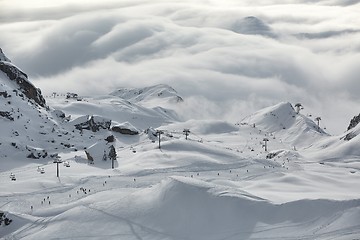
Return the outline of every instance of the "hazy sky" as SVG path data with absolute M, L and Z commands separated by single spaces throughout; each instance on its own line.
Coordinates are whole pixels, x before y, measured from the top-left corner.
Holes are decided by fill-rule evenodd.
M 142 87 L 160 83 L 169 84 L 185 98 L 186 114 L 190 117 L 202 118 L 211 117 L 236 122 L 255 110 L 284 101 L 294 103 L 301 102 L 305 108 L 303 112 L 322 117 L 322 123 L 331 134 L 345 131 L 351 117 L 360 113 L 360 5 L 358 0 L 325 0 L 321 1 L 301 0 L 275 0 L 209 1 L 123 0 L 82 1 L 58 0 L 0 0 L 0 46 L 12 61 L 26 72 L 34 84 L 47 94 L 54 91 L 65 92 L 71 91 L 86 95 L 110 92 L 118 87 Z

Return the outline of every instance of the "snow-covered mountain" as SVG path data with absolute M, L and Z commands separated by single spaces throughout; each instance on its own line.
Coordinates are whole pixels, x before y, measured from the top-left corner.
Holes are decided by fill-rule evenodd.
M 358 239 L 360 235 L 360 204 L 358 183 L 360 168 L 360 124 L 354 124 L 341 136 L 330 136 L 311 119 L 295 110 L 290 103 L 284 102 L 261 110 L 245 118 L 238 125 L 222 120 L 192 120 L 184 121 L 177 116 L 175 106 L 184 100 L 168 85 L 159 85 L 143 88 L 120 88 L 108 95 L 98 96 L 78 96 L 74 94 L 56 94 L 44 98 L 39 90 L 30 83 L 25 74 L 18 68 L 0 51 L 1 68 L 0 75 L 0 114 L 0 214 L 5 213 L 7 218 L 13 220 L 8 226 L 0 225 L 0 239 L 72 239 L 81 238 L 104 239 L 214 239 Z M 54 163 L 54 159 L 63 160 L 64 164 Z M 22 87 L 24 82 L 31 90 Z
M 0 62 L 0 114 L 1 144 L 0 146 L 2 158 L 7 157 L 11 154 L 15 154 L 19 152 L 23 152 L 27 155 L 35 154 L 34 151 L 45 146 L 47 141 L 53 140 L 46 137 L 47 133 L 53 131 L 60 132 L 56 122 L 52 119 L 40 90 L 35 87 L 27 78 L 27 75 L 20 70 L 16 65 L 12 64 L 8 58 L 1 51 Z M 37 153 L 44 157 L 46 153 L 41 151 Z
M 350 124 L 351 128 L 349 127 L 346 132 L 338 136 L 330 136 L 319 141 L 313 143 L 309 150 L 314 158 L 320 159 L 323 162 L 353 162 L 354 160 L 356 166 L 359 160 L 360 152 L 360 124 Z M 353 120 L 357 118 L 355 117 Z M 354 121 L 351 122 L 354 123 Z
M 182 98 L 175 93 L 170 86 L 162 85 L 158 85 L 156 86 L 142 89 L 128 88 L 122 88 L 117 91 L 113 92 L 108 95 L 98 96 L 87 96 L 76 98 L 55 97 L 47 100 L 53 107 L 75 118 L 86 115 L 95 115 L 104 117 L 112 120 L 116 124 L 125 122 L 129 122 L 137 128 L 144 130 L 150 127 L 158 127 L 165 123 L 169 123 L 181 120 L 177 113 L 173 110 L 174 105 L 181 104 Z
M 111 95 L 119 97 L 125 100 L 127 100 L 133 103 L 137 103 L 141 102 L 143 103 L 157 101 L 160 99 L 175 103 L 182 102 L 183 100 L 172 87 L 169 86 L 164 84 L 160 84 L 154 86 L 142 88 L 120 88 L 109 94 Z
M 292 105 L 288 102 L 284 102 L 278 104 L 274 106 L 268 107 L 257 112 L 243 119 L 241 122 L 245 124 L 251 125 L 257 128 L 270 134 L 272 134 L 281 139 L 281 140 L 294 146 L 306 147 L 316 141 L 324 137 L 329 136 L 325 131 L 316 124 L 313 120 L 306 116 L 300 113 L 297 113 Z

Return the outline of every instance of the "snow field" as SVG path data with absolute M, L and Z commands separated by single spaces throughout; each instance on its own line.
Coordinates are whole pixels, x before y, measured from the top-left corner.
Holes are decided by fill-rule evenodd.
M 70 124 L 54 117 L 47 119 L 48 113 L 28 110 L 23 113 L 32 121 L 27 126 L 29 131 L 21 131 L 16 139 L 20 146 L 33 142 L 33 147 L 50 149 L 50 153 L 57 152 L 63 161 L 69 161 L 70 167 L 60 164 L 60 178 L 56 178 L 56 165 L 50 158 L 30 159 L 8 147 L 13 125 L 3 124 L 1 128 L 5 144 L 1 146 L 0 187 L 0 209 L 8 212 L 14 221 L 9 228 L 0 227 L 0 236 L 7 239 L 212 239 L 355 239 L 360 237 L 359 162 L 357 147 L 360 139 L 356 137 L 348 142 L 340 142 L 317 128 L 315 123 L 301 114 L 297 115 L 288 103 L 282 103 L 254 114 L 236 125 L 222 121 L 208 120 L 191 120 L 181 123 L 171 110 L 155 107 L 173 95 L 171 91 L 160 94 L 163 90 L 161 85 L 160 92 L 155 91 L 143 96 L 134 96 L 137 100 L 131 103 L 133 92 L 124 100 L 117 96 L 87 97 L 80 101 L 49 98 L 47 102 L 75 118 L 86 115 L 102 116 L 113 120 L 115 124 L 128 122 L 140 131 L 138 136 L 126 136 L 106 130 L 95 133 L 85 130 L 81 133 Z M 95 158 L 94 164 L 89 166 L 84 149 L 104 139 L 110 135 L 115 135 L 115 145 L 118 157 L 113 170 L 110 162 Z M 149 126 L 163 130 L 160 150 L 156 137 L 143 133 Z M 191 129 L 187 141 L 182 131 L 186 128 Z M 9 177 L 10 173 L 15 173 L 17 180 L 12 182 Z M 268 152 L 264 148 L 264 138 L 268 138 Z M 44 129 L 48 135 L 40 135 L 37 129 Z M 39 166 L 45 169 L 43 175 L 36 170 Z M 157 102 L 156 95 L 164 96 Z M 17 123 L 26 125 L 26 119 Z M 274 155 L 267 159 L 269 153 Z M 63 146 L 70 143 L 70 147 Z

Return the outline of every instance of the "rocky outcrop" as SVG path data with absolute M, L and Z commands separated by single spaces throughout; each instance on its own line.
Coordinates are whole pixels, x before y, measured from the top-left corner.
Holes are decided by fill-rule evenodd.
M 124 122 L 126 123 L 116 125 L 111 128 L 112 131 L 120 133 L 126 135 L 138 135 L 139 133 L 139 132 L 134 126 L 127 122 Z
M 120 134 L 131 135 L 135 135 L 140 134 L 136 131 L 134 131 L 130 129 L 124 128 L 117 126 L 115 126 L 111 128 L 112 131 L 122 133 Z
M 111 120 L 96 116 L 87 116 L 86 119 L 84 117 L 80 117 L 80 118 L 74 121 L 79 122 L 74 124 L 75 128 L 79 130 L 91 130 L 92 132 L 96 132 L 102 129 L 109 130 L 111 125 Z
M 354 116 L 352 120 L 351 120 L 349 125 L 347 129 L 347 131 L 348 131 L 356 127 L 360 122 L 360 113 L 358 116 Z M 345 137 L 344 140 L 348 141 L 355 137 L 356 136 L 358 135 L 353 132 L 349 132 Z
M 4 61 L 11 62 L 10 59 L 7 58 L 3 52 L 1 48 L 0 49 L 0 61 Z
M 348 130 L 349 130 L 357 126 L 358 123 L 359 125 L 360 121 L 360 113 L 358 116 L 354 116 L 352 120 L 351 120 L 349 125 L 347 129 Z
M 11 121 L 14 121 L 14 118 L 13 118 L 11 113 L 6 111 L 0 111 L 0 117 L 6 118 L 7 119 Z
M 30 146 L 26 146 L 27 151 L 29 151 L 29 155 L 28 153 L 27 158 L 38 159 L 47 157 L 48 155 L 47 151 L 43 149 L 39 148 L 32 147 Z
M 0 96 L 1 96 L 5 98 L 11 97 L 12 96 L 8 94 L 7 91 L 2 91 L 4 92 L 0 92 Z
M 14 82 L 18 85 L 19 89 L 27 98 L 31 99 L 41 106 L 46 108 L 46 103 L 44 98 L 41 93 L 41 91 L 28 81 L 28 79 L 27 75 L 10 62 L 10 61 L 3 53 L 1 49 L 0 50 L 0 71 L 4 72 L 10 80 Z
M 104 139 L 104 140 L 108 142 L 108 143 L 115 142 L 115 137 L 112 135 L 109 136 Z

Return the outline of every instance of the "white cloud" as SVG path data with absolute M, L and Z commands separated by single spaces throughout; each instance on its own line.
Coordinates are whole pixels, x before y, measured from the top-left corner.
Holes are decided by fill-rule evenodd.
M 302 102 L 306 108 L 329 118 L 328 129 L 335 132 L 340 132 L 345 129 L 352 115 L 358 114 L 359 88 L 360 21 L 358 17 L 360 5 L 353 1 L 326 0 L 317 2 L 296 0 L 280 1 L 164 1 L 80 1 L 27 1 L 16 0 L 12 1 L 1 1 L 0 26 L 1 37 L 0 45 L 11 59 L 27 73 L 35 84 L 45 92 L 60 91 L 76 91 L 82 94 L 105 93 L 121 86 L 146 86 L 159 83 L 167 83 L 179 91 L 187 100 L 187 115 L 197 118 L 211 116 L 236 121 L 239 116 L 280 101 Z M 234 31 L 261 34 L 257 35 L 239 34 Z M 248 31 L 258 27 L 256 31 Z M 248 16 L 256 17 L 249 20 Z

